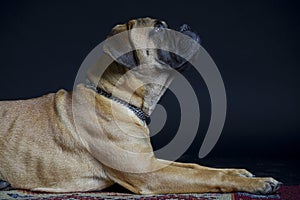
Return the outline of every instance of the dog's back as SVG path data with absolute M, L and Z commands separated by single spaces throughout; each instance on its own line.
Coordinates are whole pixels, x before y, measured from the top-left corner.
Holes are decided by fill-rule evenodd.
M 41 97 L 28 100 L 10 101 L 0 101 L 0 179 L 10 182 L 13 187 L 51 192 L 74 191 L 74 189 L 89 190 L 101 189 L 101 188 L 111 184 L 111 182 L 103 179 L 104 173 L 100 164 L 83 148 L 74 139 L 69 131 L 62 122 L 62 112 L 68 112 L 68 106 L 70 108 L 71 94 L 63 90 L 61 90 L 54 94 L 49 94 Z

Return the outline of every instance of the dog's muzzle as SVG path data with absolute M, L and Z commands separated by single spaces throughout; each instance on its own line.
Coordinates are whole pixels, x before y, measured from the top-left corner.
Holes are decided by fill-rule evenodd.
M 171 52 L 160 49 L 157 50 L 158 58 L 160 63 L 165 64 L 179 71 L 182 71 L 190 66 L 190 64 L 188 61 L 195 53 L 197 48 L 194 42 L 189 41 L 185 39 L 179 38 L 174 38 L 176 45 L 177 52 Z M 191 38 L 199 44 L 200 44 L 201 41 L 199 35 L 191 29 L 188 25 L 185 24 L 180 27 L 179 32 L 190 37 Z

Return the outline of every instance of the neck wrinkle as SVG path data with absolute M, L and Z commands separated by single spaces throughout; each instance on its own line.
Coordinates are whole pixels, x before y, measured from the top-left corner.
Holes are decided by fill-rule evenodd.
M 168 87 L 173 79 L 173 76 L 170 76 L 170 74 L 158 73 L 158 76 L 144 75 L 141 76 L 132 71 L 128 74 L 128 69 L 124 70 L 124 68 L 117 69 L 113 67 L 113 70 L 111 69 L 106 70 L 98 83 L 98 87 L 118 98 L 126 102 L 139 108 L 148 116 L 153 112 L 157 103 L 165 92 L 167 87 Z

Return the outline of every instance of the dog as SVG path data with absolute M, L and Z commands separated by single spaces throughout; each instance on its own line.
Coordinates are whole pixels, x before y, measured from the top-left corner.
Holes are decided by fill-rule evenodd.
M 150 115 L 172 79 L 168 69 L 180 70 L 185 67 L 187 61 L 171 52 L 161 50 L 136 48 L 142 43 L 153 42 L 154 38 L 164 38 L 168 28 L 166 22 L 150 18 L 139 18 L 114 27 L 107 38 L 126 32 L 126 41 L 123 45 L 131 45 L 135 50 L 120 56 L 118 51 L 110 46 L 103 47 L 106 56 L 114 60 L 104 72 L 100 81 L 95 74 L 98 68 L 89 71 L 88 76 L 89 81 L 85 84 L 78 84 L 72 92 L 61 90 L 35 99 L 12 101 L 0 101 L 0 171 L 1 187 L 5 188 L 9 184 L 15 188 L 46 192 L 72 192 L 102 190 L 116 183 L 137 194 L 180 193 L 233 192 L 240 191 L 263 194 L 273 193 L 279 188 L 281 183 L 272 178 L 257 178 L 245 169 L 223 169 L 211 168 L 189 163 L 170 162 L 155 157 L 149 138 L 149 131 L 145 122 L 146 117 Z M 187 26 L 183 26 L 180 31 L 198 43 L 200 39 L 198 35 Z M 146 70 L 135 70 L 141 64 Z M 188 53 L 192 54 L 193 49 L 189 47 Z M 179 44 L 175 37 L 173 45 Z

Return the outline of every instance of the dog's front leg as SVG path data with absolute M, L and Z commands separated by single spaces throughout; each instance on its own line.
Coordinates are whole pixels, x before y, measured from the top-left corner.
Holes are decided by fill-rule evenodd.
M 194 193 L 217 192 L 227 192 L 242 191 L 254 193 L 260 193 L 264 194 L 271 193 L 277 190 L 280 184 L 275 180 L 271 178 L 262 178 L 250 177 L 253 175 L 245 170 L 219 169 L 209 168 L 194 164 L 172 163 L 155 158 L 147 130 L 137 125 L 133 126 L 124 125 L 122 131 L 111 124 L 106 125 L 102 122 L 102 126 L 109 130 L 95 136 L 91 134 L 85 141 L 88 150 L 93 157 L 102 163 L 107 177 L 111 180 L 123 186 L 132 192 L 141 194 L 168 193 Z M 92 131 L 86 131 L 86 137 Z M 90 124 L 87 130 L 91 130 Z
M 172 162 L 165 160 L 159 159 L 160 162 L 165 164 L 169 164 L 174 166 L 186 168 L 202 169 L 212 170 L 219 171 L 223 171 L 223 172 L 228 174 L 229 175 L 239 176 L 250 177 L 254 177 L 254 175 L 250 172 L 244 169 L 226 168 L 228 169 L 215 168 L 203 166 L 192 163 L 188 163 Z
M 194 193 L 217 192 L 229 192 L 242 191 L 254 193 L 266 194 L 271 193 L 277 190 L 280 184 L 280 183 L 271 178 L 259 178 L 247 177 L 243 175 L 238 175 L 227 169 L 218 169 L 203 167 L 195 164 L 173 163 L 165 167 L 166 161 L 156 160 L 156 164 L 161 163 L 165 166 L 163 167 L 155 171 L 144 173 L 132 173 L 124 172 L 109 168 L 107 170 L 110 178 L 121 185 L 135 193 L 145 194 L 162 193 Z

